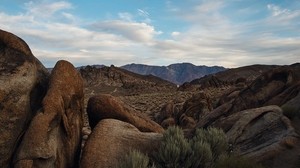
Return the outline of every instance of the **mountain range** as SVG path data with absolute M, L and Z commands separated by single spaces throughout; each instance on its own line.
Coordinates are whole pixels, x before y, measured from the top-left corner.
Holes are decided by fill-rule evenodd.
M 166 66 L 153 66 L 141 64 L 129 64 L 119 67 L 129 71 L 143 75 L 153 75 L 169 81 L 178 85 L 180 85 L 186 82 L 189 82 L 195 79 L 202 77 L 206 75 L 213 74 L 222 71 L 226 70 L 226 68 L 219 66 L 210 66 L 212 67 L 201 65 L 202 66 L 197 66 L 190 63 L 175 63 L 177 64 L 173 64 Z

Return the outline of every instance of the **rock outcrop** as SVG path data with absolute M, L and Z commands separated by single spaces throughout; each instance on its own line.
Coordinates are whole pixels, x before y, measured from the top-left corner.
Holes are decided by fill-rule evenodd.
M 230 97 L 224 98 L 222 99 L 227 101 L 223 104 L 222 104 L 206 115 L 201 118 L 198 124 L 199 127 L 205 127 L 209 125 L 215 120 L 222 116 L 226 116 L 243 110 L 260 107 L 268 105 L 276 105 L 281 106 L 287 102 L 295 97 L 299 91 L 299 83 L 300 79 L 299 75 L 300 71 L 300 66 L 283 66 L 266 72 L 253 81 L 248 87 L 240 91 L 236 91 L 236 94 Z
M 65 61 L 58 61 L 52 72 L 47 93 L 42 102 L 42 106 L 31 122 L 29 127 L 25 134 L 16 154 L 14 161 L 14 166 L 18 168 L 41 167 L 45 168 L 52 167 L 60 168 L 71 167 L 77 167 L 80 153 L 81 141 L 81 132 L 83 124 L 83 82 L 80 75 L 73 66 L 73 65 Z
M 41 105 L 41 101 L 46 92 L 47 86 L 48 74 L 45 68 L 33 55 L 27 44 L 21 39 L 10 33 L 0 30 L 0 130 L 1 134 L 0 139 L 0 165 L 4 168 L 9 167 L 14 151 L 29 123 L 32 118 Z
M 150 119 L 145 115 L 136 111 L 128 106 L 125 105 L 122 101 L 117 98 L 110 95 L 104 94 L 103 94 L 89 98 L 87 110 L 90 125 L 92 129 L 98 124 L 98 122 L 104 119 L 117 119 L 122 121 L 127 122 L 133 125 L 143 132 L 160 132 L 160 133 L 164 131 L 162 127 Z
M 137 128 L 132 125 L 128 123 L 113 119 L 105 119 L 100 121 L 94 129 L 89 137 L 83 150 L 82 155 L 80 166 L 82 168 L 87 168 L 110 167 L 117 167 L 120 161 L 130 150 L 135 149 L 140 151 L 143 153 L 150 154 L 158 148 L 160 141 L 163 135 L 159 133 L 150 133 L 140 132 Z
M 282 114 L 282 110 L 277 106 L 267 106 L 259 108 L 250 109 L 236 113 L 232 115 L 222 118 L 210 125 L 212 126 L 222 128 L 226 132 L 228 139 L 229 143 L 233 145 L 233 147 L 239 154 L 244 155 L 253 159 L 257 161 L 262 161 L 270 159 L 278 155 L 282 152 L 289 149 L 293 148 L 299 139 L 299 135 L 296 134 L 294 129 L 291 124 L 290 120 Z
M 203 116 L 208 114 L 212 109 L 212 103 L 210 97 L 203 92 L 199 92 L 198 94 L 193 95 L 190 99 L 186 100 L 181 109 L 175 106 L 176 105 L 172 102 L 167 103 L 161 110 L 157 118 L 158 123 L 160 123 L 165 129 L 169 126 L 175 125 L 179 125 L 180 127 L 190 129 L 194 128 L 199 120 Z

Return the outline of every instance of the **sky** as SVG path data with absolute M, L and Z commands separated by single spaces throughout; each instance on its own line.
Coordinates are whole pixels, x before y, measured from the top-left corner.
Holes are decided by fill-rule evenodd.
M 175 63 L 188 62 L 197 65 L 203 65 L 212 66 L 217 65 L 231 68 L 254 64 L 272 64 L 285 65 L 300 62 L 300 0 L 294 0 L 91 0 L 87 1 L 78 0 L 0 0 L 0 29 L 11 32 L 25 40 L 36 57 L 47 67 L 53 67 L 57 61 L 62 59 L 67 60 L 77 66 L 99 64 L 119 66 L 132 63 L 138 63 L 152 65 L 167 65 Z

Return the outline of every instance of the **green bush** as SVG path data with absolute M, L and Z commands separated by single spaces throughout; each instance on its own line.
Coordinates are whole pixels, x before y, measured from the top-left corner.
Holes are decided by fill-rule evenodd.
M 220 157 L 216 163 L 215 168 L 263 168 L 263 166 L 252 161 L 252 159 L 250 162 L 250 160 L 243 157 L 236 156 L 232 155 L 230 156 L 226 155 L 222 155 L 224 156 Z
M 148 167 L 167 168 L 213 168 L 211 167 L 220 168 L 261 168 L 261 165 L 254 164 L 244 158 L 239 157 L 235 156 L 228 156 L 226 152 L 227 152 L 228 146 L 225 133 L 222 130 L 214 128 L 202 129 L 197 129 L 193 138 L 189 140 L 184 137 L 183 130 L 178 127 L 169 127 L 165 132 L 162 139 L 160 146 L 156 152 L 155 151 L 153 157 L 149 162 L 149 158 L 145 155 L 137 151 L 133 151 L 129 153 L 121 163 L 121 168 L 144 168 Z M 151 167 L 150 162 L 153 163 Z
M 213 161 L 216 161 L 218 158 L 220 156 L 226 152 L 228 148 L 228 144 L 226 139 L 226 135 L 223 131 L 223 130 L 215 128 L 208 128 L 207 130 L 201 129 L 197 129 L 194 137 L 193 138 L 193 142 L 198 142 L 202 141 L 207 142 L 210 146 L 213 158 Z
M 149 164 L 149 157 L 140 152 L 136 150 L 132 150 L 126 155 L 125 156 L 119 163 L 119 168 L 147 168 Z
M 158 150 L 154 156 L 154 160 L 156 167 L 161 168 L 180 168 L 184 167 L 186 161 L 189 156 L 190 156 L 191 152 L 191 148 L 189 142 L 185 138 L 182 130 L 178 127 L 169 127 L 163 136 L 161 144 Z
M 188 158 L 185 164 L 186 167 L 197 168 L 205 168 L 210 166 L 213 162 L 213 155 L 209 143 L 202 141 L 190 141 L 192 152 Z

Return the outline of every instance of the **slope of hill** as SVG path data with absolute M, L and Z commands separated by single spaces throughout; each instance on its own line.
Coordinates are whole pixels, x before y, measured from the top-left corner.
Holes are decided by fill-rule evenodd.
M 79 70 L 84 80 L 86 88 L 88 89 L 87 93 L 91 92 L 98 93 L 106 93 L 116 95 L 131 95 L 143 93 L 160 92 L 167 92 L 171 90 L 176 90 L 176 85 L 168 81 L 164 80 L 152 75 L 142 75 L 131 72 L 114 66 L 98 68 L 93 66 L 87 66 Z
M 196 79 L 192 80 L 191 82 L 187 82 L 180 86 L 179 90 L 191 90 L 199 88 L 218 87 L 220 87 L 228 85 L 234 85 L 240 83 L 249 84 L 259 76 L 265 72 L 281 66 L 273 65 L 249 65 L 251 66 L 247 66 L 236 68 L 228 69 L 224 71 L 219 72 L 215 74 L 207 75 L 203 77 Z
M 176 84 L 182 84 L 182 83 L 191 81 L 194 79 L 202 77 L 206 75 L 216 73 L 222 71 L 226 70 L 225 69 L 224 67 L 216 66 L 209 67 L 207 66 L 196 66 L 192 64 L 188 63 L 180 63 L 176 64 L 172 64 L 168 66 L 152 66 L 140 64 L 130 64 L 122 66 L 120 67 L 122 68 L 139 74 L 146 75 L 152 74 L 153 75 L 169 81 Z

